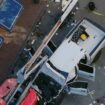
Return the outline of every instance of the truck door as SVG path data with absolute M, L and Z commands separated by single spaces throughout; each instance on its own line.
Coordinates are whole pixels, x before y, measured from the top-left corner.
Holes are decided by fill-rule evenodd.
M 78 66 L 78 70 L 77 71 L 79 76 L 86 79 L 94 81 L 95 79 L 95 68 L 91 66 L 81 63 L 79 63 Z
M 87 90 L 88 86 L 88 82 L 82 81 L 75 81 L 77 82 L 73 82 L 68 85 L 68 86 L 70 90 L 71 91 L 67 94 L 72 94 L 85 95 L 85 97 L 88 93 L 88 88 Z

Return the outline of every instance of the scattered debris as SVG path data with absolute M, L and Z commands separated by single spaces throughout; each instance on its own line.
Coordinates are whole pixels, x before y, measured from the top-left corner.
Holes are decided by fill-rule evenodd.
M 0 9 L 0 17 L 1 15 L 0 20 L 0 27 L 5 29 L 9 31 L 13 31 L 12 30 L 15 24 L 21 13 L 23 9 L 23 6 L 20 4 L 21 3 L 16 0 L 3 0 L 5 1 Z
M 26 31 L 23 27 L 19 26 L 15 26 L 13 29 L 13 31 L 14 32 L 10 33 L 6 31 L 2 32 L 2 35 L 1 35 L 4 39 L 4 43 L 7 44 L 11 43 L 12 42 L 16 43 L 15 44 L 19 43 L 18 44 L 20 43 L 21 45 L 21 41 L 25 40 L 26 36 Z
M 93 104 L 96 104 L 98 102 L 94 101 L 93 100 Z
M 47 4 L 46 6 L 48 9 L 49 5 L 49 4 Z
M 105 14 L 95 11 L 92 12 L 92 13 L 99 16 L 105 17 Z
M 39 26 L 41 23 L 42 22 L 39 22 Z
M 68 29 L 70 26 L 71 25 L 67 25 Z
M 100 12 L 95 11 L 96 7 L 94 2 L 89 2 L 88 4 L 88 8 L 91 12 L 92 11 L 93 14 L 100 16 L 105 16 L 105 14 L 104 14 Z
M 78 8 L 80 7 L 76 7 L 76 10 L 80 9 Z
M 90 96 L 92 100 L 93 98 L 93 96 L 95 92 L 95 90 L 90 91 L 88 88 L 88 93 Z
M 51 12 L 49 9 L 48 11 L 49 15 Z
M 103 104 L 104 105 L 105 103 L 105 95 L 96 99 L 96 102 L 101 104 L 102 105 Z

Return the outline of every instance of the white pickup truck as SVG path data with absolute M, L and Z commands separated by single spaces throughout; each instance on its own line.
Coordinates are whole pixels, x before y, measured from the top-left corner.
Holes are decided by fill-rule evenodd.
M 86 81 L 78 81 L 78 77 L 81 77 L 90 80 L 94 81 L 95 79 L 95 67 L 92 66 L 92 63 L 95 57 L 100 50 L 104 47 L 105 43 L 105 30 L 100 27 L 96 24 L 88 19 L 85 18 L 82 20 L 71 30 L 70 31 L 67 36 L 58 48 L 57 47 L 55 51 L 52 50 L 56 47 L 50 44 L 50 48 L 48 44 L 43 51 L 45 52 L 48 57 L 48 58 L 45 57 L 42 63 L 37 69 L 37 73 L 35 73 L 33 78 L 29 83 L 27 87 L 25 86 L 21 85 L 21 89 L 20 87 L 16 89 L 16 90 L 9 100 L 8 103 L 8 105 L 10 105 L 12 101 L 12 103 L 16 103 L 16 99 L 18 104 L 15 105 L 19 105 L 19 104 L 26 95 L 29 88 L 33 88 L 37 93 L 41 100 L 40 100 L 42 104 L 39 105 L 56 105 L 56 102 L 58 104 L 59 97 L 60 97 L 62 93 L 71 94 L 87 95 L 88 93 L 88 82 Z M 31 71 L 36 71 L 36 67 L 31 68 L 34 69 Z M 19 101 L 17 97 L 14 96 L 16 96 L 20 97 L 19 98 Z M 24 88 L 26 87 L 26 89 L 23 89 L 24 86 Z M 18 93 L 21 94 L 18 96 Z
M 84 18 L 83 20 L 76 25 L 76 27 L 74 27 L 72 31 L 69 32 L 67 37 L 65 39 L 61 44 L 51 56 L 41 67 L 39 71 L 35 77 L 33 84 L 33 87 L 37 87 L 37 88 L 41 93 L 42 96 L 46 99 L 46 103 L 52 103 L 60 94 L 63 90 L 67 92 L 68 94 L 75 93 L 73 94 L 87 95 L 88 82 L 84 81 L 78 81 L 77 78 L 79 76 L 86 79 L 93 80 L 94 82 L 95 78 L 95 67 L 92 67 L 91 64 L 98 52 L 104 47 L 105 41 L 105 31 L 94 23 L 88 19 Z M 49 51 L 50 54 L 52 50 L 47 46 L 50 50 Z M 47 91 L 47 95 L 46 93 Z
M 45 52 L 48 57 L 49 58 L 43 58 L 41 59 L 45 59 L 41 65 L 37 68 L 37 73 L 35 73 L 33 78 L 29 83 L 27 87 L 25 86 L 21 85 L 21 89 L 20 87 L 16 89 L 16 90 L 9 100 L 8 103 L 8 105 L 10 105 L 12 101 L 12 103 L 16 103 L 16 99 L 18 104 L 15 105 L 19 105 L 19 104 L 26 95 L 29 88 L 33 88 L 37 93 L 41 100 L 40 100 L 42 104 L 40 105 L 58 105 L 58 100 L 62 93 L 71 94 L 87 95 L 88 93 L 88 82 L 86 81 L 78 81 L 78 77 L 81 77 L 90 80 L 94 81 L 95 79 L 95 67 L 92 66 L 92 62 L 99 51 L 104 47 L 105 43 L 105 30 L 100 27 L 96 24 L 88 19 L 85 18 L 82 20 L 71 30 L 70 31 L 67 36 L 58 48 L 54 51 L 55 46 L 51 45 L 51 42 L 49 48 L 49 44 L 47 45 L 43 51 Z M 31 71 L 36 71 L 36 67 L 33 67 Z M 24 86 L 24 88 L 26 87 L 26 89 L 23 89 Z M 18 94 L 18 93 L 20 94 L 19 97 Z M 15 97 L 15 96 L 16 96 L 19 98 Z

